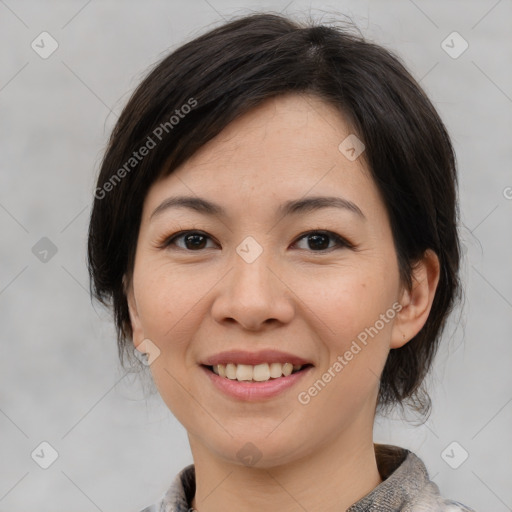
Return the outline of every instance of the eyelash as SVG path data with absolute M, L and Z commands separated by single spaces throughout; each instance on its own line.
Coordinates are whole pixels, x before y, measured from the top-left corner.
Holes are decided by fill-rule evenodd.
M 308 252 L 319 253 L 328 253 L 337 248 L 343 248 L 354 249 L 355 245 L 339 235 L 331 231 L 325 230 L 310 230 L 298 236 L 294 244 L 295 244 L 310 235 L 315 234 L 319 234 L 327 236 L 335 240 L 336 246 L 315 251 L 313 250 L 308 250 Z M 195 234 L 203 236 L 211 240 L 212 238 L 201 230 L 183 230 L 166 237 L 162 241 L 158 243 L 158 248 L 162 249 L 169 248 L 178 239 L 190 234 Z M 200 252 L 205 249 L 192 250 L 180 247 L 176 248 L 188 252 Z

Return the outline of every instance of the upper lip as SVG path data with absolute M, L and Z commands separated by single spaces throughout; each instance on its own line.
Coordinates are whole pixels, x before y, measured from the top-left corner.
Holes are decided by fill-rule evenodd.
M 202 361 L 202 365 L 211 366 L 222 364 L 230 364 L 228 363 L 239 364 L 256 365 L 266 363 L 290 363 L 294 365 L 300 365 L 313 364 L 308 361 L 298 356 L 288 353 L 271 349 L 250 352 L 241 350 L 231 350 L 218 353 L 209 357 Z

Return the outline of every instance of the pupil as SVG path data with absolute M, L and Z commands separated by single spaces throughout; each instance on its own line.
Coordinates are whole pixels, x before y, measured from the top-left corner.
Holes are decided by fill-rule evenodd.
M 314 234 L 309 236 L 309 241 L 310 243 L 313 239 L 313 244 L 310 244 L 310 247 L 313 248 L 319 249 L 323 249 L 327 248 L 329 244 L 328 242 L 328 238 L 326 235 L 322 234 Z M 317 243 L 323 238 L 324 243 L 320 242 L 321 243 Z M 327 244 L 324 242 L 327 241 Z
M 205 237 L 203 235 L 197 234 L 191 234 L 186 237 L 186 241 L 187 247 L 189 247 L 188 243 L 192 241 L 190 240 L 196 239 L 195 243 L 193 242 L 189 244 L 194 248 L 201 248 L 204 244 Z M 198 244 L 197 241 L 198 237 L 203 239 Z

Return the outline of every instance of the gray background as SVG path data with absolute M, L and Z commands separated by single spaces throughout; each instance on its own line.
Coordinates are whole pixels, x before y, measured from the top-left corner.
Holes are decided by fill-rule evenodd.
M 85 262 L 87 225 L 96 175 L 107 138 L 129 95 L 151 65 L 172 49 L 232 15 L 263 9 L 305 14 L 329 21 L 334 10 L 351 16 L 366 36 L 398 52 L 433 100 L 453 137 L 459 164 L 464 263 L 462 275 L 466 291 L 465 306 L 453 316 L 431 378 L 434 411 L 426 424 L 418 427 L 395 418 L 377 420 L 374 440 L 406 446 L 421 456 L 444 495 L 457 499 L 479 510 L 512 511 L 512 362 L 512 188 L 511 155 L 512 86 L 511 1 L 339 1 L 335 2 L 198 0 L 194 1 L 0 1 L 0 157 L 0 348 L 0 511 L 138 511 L 158 498 L 181 468 L 192 461 L 185 432 L 157 395 L 145 400 L 139 380 L 132 375 L 125 376 L 118 364 L 113 325 L 107 313 L 90 303 Z M 60 455 L 48 469 L 42 469 L 30 456 L 43 440 L 49 442 Z M 60 46 L 48 59 L 42 59 L 30 46 L 42 31 L 48 31 Z M 470 44 L 467 50 L 455 60 L 444 51 L 440 43 L 455 30 Z M 57 247 L 57 254 L 36 257 L 31 248 L 44 236 Z M 39 449 L 39 461 L 49 460 L 49 449 Z M 460 464 L 465 449 L 470 455 L 456 470 L 449 466 Z

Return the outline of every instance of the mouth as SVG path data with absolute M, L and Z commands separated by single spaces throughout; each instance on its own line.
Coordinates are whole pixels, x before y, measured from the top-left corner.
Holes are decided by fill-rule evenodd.
M 286 397 L 292 388 L 296 387 L 314 371 L 314 365 L 311 361 L 294 354 L 269 348 L 253 352 L 234 349 L 208 356 L 198 364 L 213 387 L 229 398 L 239 401 L 264 401 L 282 396 Z
M 261 383 L 285 378 L 304 371 L 314 365 L 310 364 L 299 364 L 273 362 L 269 363 L 263 363 L 254 365 L 230 363 L 226 364 L 202 365 L 204 368 L 222 378 L 233 381 L 244 382 Z

